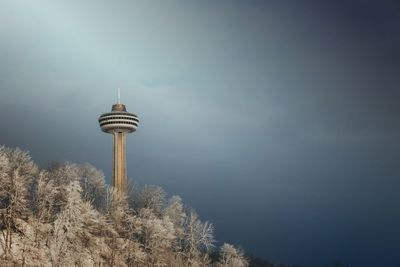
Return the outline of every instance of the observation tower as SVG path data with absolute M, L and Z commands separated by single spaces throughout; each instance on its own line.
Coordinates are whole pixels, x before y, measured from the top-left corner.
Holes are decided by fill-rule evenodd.
M 108 133 L 112 134 L 113 138 L 113 178 L 112 183 L 114 187 L 120 192 L 127 192 L 127 182 L 126 159 L 126 135 L 133 132 L 137 129 L 139 120 L 137 116 L 134 114 L 127 112 L 125 105 L 120 103 L 120 92 L 118 88 L 118 100 L 117 104 L 112 105 L 112 109 L 111 112 L 105 113 L 100 116 L 98 120 L 102 131 Z

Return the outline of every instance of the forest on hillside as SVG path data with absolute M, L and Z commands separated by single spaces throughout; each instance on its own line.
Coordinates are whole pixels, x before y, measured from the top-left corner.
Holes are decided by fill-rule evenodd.
M 183 203 L 179 195 L 167 198 L 167 194 L 161 187 L 148 185 L 141 187 L 131 183 L 127 194 L 121 194 L 106 184 L 104 174 L 90 164 L 52 163 L 48 168 L 40 169 L 34 162 L 27 151 L 0 146 L 0 266 L 132 266 L 143 267 L 154 266 L 183 267 L 187 266 L 230 267 L 301 267 L 297 265 L 274 264 L 270 262 L 244 253 L 242 249 L 226 243 L 217 249 L 215 242 L 213 223 L 201 221 L 197 213 Z M 334 262 L 328 267 L 349 267 L 341 262 Z
M 64 163 L 52 164 L 48 169 L 40 169 L 33 161 L 28 152 L 12 148 L 0 147 L 0 266 L 161 266 L 221 266 L 244 267 L 250 265 L 242 250 L 225 243 L 219 248 L 215 248 L 214 229 L 213 224 L 201 221 L 195 211 L 186 207 L 178 195 L 167 199 L 163 189 L 156 186 L 145 186 L 141 188 L 131 185 L 127 195 L 121 194 L 105 184 L 104 174 L 89 164 L 78 164 Z

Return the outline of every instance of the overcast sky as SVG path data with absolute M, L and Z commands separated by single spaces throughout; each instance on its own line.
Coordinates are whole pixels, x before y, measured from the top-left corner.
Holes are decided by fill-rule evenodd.
M 100 114 L 109 111 L 116 100 L 116 88 L 120 87 L 122 102 L 141 119 L 138 131 L 128 136 L 127 145 L 128 176 L 140 183 L 160 185 L 171 195 L 178 194 L 205 219 L 215 223 L 217 240 L 240 245 L 247 251 L 276 263 L 325 264 L 337 259 L 353 266 L 400 266 L 400 4 L 396 1 L 121 1 L 88 0 L 42 1 L 0 0 L 0 144 L 29 150 L 35 161 L 42 166 L 53 160 L 90 163 L 103 170 L 110 182 L 111 168 L 111 136 L 100 131 L 97 120 Z

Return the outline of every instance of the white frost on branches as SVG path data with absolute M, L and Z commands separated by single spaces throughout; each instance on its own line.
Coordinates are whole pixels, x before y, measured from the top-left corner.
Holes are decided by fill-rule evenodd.
M 0 147 L 0 266 L 129 266 L 148 267 L 221 266 L 244 267 L 248 265 L 242 251 L 226 244 L 221 248 L 219 261 L 212 261 L 210 256 L 214 248 L 214 228 L 211 223 L 201 221 L 196 212 L 185 208 L 180 197 L 174 196 L 167 201 L 165 191 L 159 186 L 146 186 L 141 189 L 136 186 L 129 196 L 120 193 L 111 187 L 106 187 L 103 173 L 89 164 L 56 163 L 47 169 L 39 170 L 27 153 L 19 149 Z
M 232 245 L 230 244 L 224 243 L 220 250 L 220 259 L 218 263 L 218 267 L 245 267 L 249 266 L 249 264 L 247 260 L 244 256 L 244 254 L 242 250 L 236 248 Z

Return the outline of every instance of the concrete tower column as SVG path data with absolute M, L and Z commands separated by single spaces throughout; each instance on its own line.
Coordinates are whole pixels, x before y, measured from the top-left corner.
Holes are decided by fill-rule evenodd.
M 123 132 L 114 132 L 113 135 L 113 186 L 121 192 L 127 192 L 127 183 L 126 160 L 126 134 Z

